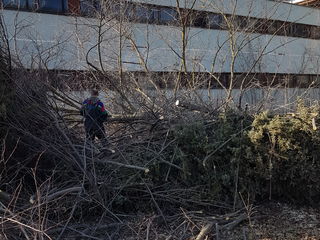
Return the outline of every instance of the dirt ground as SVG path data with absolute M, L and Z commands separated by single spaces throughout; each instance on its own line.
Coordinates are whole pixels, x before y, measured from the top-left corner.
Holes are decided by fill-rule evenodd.
M 250 240 L 316 240 L 320 240 L 320 209 L 301 207 L 289 206 L 291 205 L 276 203 L 270 203 L 256 208 L 256 212 L 252 217 L 251 228 L 248 222 L 241 224 L 232 231 L 223 233 L 220 239 L 231 240 L 245 239 Z
M 303 207 L 299 207 L 273 202 L 256 207 L 250 220 L 251 226 L 248 220 L 241 223 L 231 230 L 225 230 L 220 232 L 217 238 L 215 227 L 211 229 L 210 233 L 199 239 L 204 240 L 320 240 L 320 209 Z M 159 224 L 152 216 L 142 218 L 134 223 L 129 224 L 132 228 L 136 230 L 132 237 L 133 232 L 125 237 L 120 237 L 120 239 L 132 240 L 136 239 L 159 240 L 196 240 L 202 228 L 206 223 L 202 223 L 198 222 L 193 218 L 185 216 L 184 220 L 180 218 L 180 225 L 175 223 L 175 227 L 171 226 L 172 232 L 165 230 L 163 223 Z

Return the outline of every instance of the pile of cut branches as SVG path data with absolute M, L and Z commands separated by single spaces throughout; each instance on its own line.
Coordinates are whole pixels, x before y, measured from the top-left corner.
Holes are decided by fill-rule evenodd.
M 181 236 L 200 240 L 211 234 L 219 238 L 219 233 L 232 229 L 244 221 L 250 221 L 254 217 L 252 203 L 257 198 L 272 197 L 284 192 L 283 182 L 299 184 L 298 180 L 290 179 L 290 171 L 305 174 L 296 167 L 288 169 L 284 174 L 277 170 L 291 166 L 289 162 L 279 160 L 297 155 L 311 162 L 310 153 L 294 147 L 305 138 L 316 142 L 320 139 L 311 126 L 319 124 L 317 118 L 313 113 L 315 109 L 300 106 L 295 116 L 272 116 L 267 114 L 253 115 L 231 109 L 218 110 L 206 105 L 187 103 L 186 98 L 177 102 L 175 98 L 159 97 L 153 106 L 136 97 L 134 102 L 140 102 L 140 109 L 135 113 L 116 115 L 106 124 L 110 146 L 115 152 L 102 152 L 96 145 L 92 145 L 85 139 L 79 111 L 81 103 L 80 99 L 73 99 L 71 94 L 60 92 L 39 79 L 25 71 L 22 76 L 16 78 L 14 82 L 14 93 L 8 114 L 7 130 L 1 145 L 0 200 L 1 226 L 3 237 L 9 239 L 128 239 L 128 235 L 134 238 L 161 239 L 156 228 L 161 229 L 162 238 L 181 239 Z M 313 200 L 317 199 L 317 190 L 307 197 Z M 311 187 L 316 169 L 307 180 Z M 291 126 L 292 131 L 282 134 L 281 129 Z M 299 139 L 291 140 L 296 135 L 300 135 Z M 286 176 L 284 182 L 281 177 Z M 137 218 L 137 225 L 133 224 Z M 299 162 L 296 157 L 295 164 Z M 270 163 L 274 164 L 272 170 Z M 139 216 L 151 216 L 145 218 Z
M 39 79 L 32 78 L 27 71 L 14 81 L 15 92 L 8 116 L 7 131 L 1 145 L 1 163 L 3 167 L 1 171 L 0 198 L 1 226 L 3 237 L 9 239 L 67 239 L 81 237 L 99 239 L 102 232 L 108 232 L 110 239 L 117 239 L 128 233 L 121 229 L 128 228 L 132 235 L 135 231 L 128 222 L 137 213 L 154 214 L 154 218 L 173 236 L 180 230 L 182 225 L 174 231 L 173 227 L 181 216 L 181 209 L 189 209 L 182 212 L 206 210 L 213 212 L 217 209 L 226 209 L 233 212 L 231 205 L 209 197 L 211 193 L 206 187 L 196 184 L 190 185 L 186 177 L 190 172 L 181 161 L 178 149 L 177 127 L 185 120 L 180 116 L 186 116 L 186 111 L 174 116 L 173 112 L 178 110 L 163 112 L 142 111 L 134 116 L 116 116 L 107 125 L 110 144 L 116 153 L 100 154 L 98 148 L 87 143 L 80 126 L 76 124 L 79 120 L 77 113 L 80 106 L 79 102 L 45 84 Z M 210 125 L 211 119 L 204 119 L 198 111 L 188 116 L 193 116 L 197 121 L 204 120 Z M 192 231 L 195 236 L 200 233 Z M 242 222 L 242 214 L 238 214 Z

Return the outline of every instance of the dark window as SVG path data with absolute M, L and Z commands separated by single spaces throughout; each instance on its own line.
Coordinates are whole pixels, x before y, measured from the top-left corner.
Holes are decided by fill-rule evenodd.
M 286 36 L 295 37 L 301 37 L 306 38 L 310 36 L 310 29 L 308 25 L 299 24 L 293 23 L 285 23 L 284 25 L 285 30 L 285 34 Z
M 28 4 L 27 6 L 28 0 L 2 0 L 3 6 L 4 7 L 8 7 L 23 8 L 27 8 Z
M 278 29 L 278 23 L 277 25 L 276 21 L 271 20 L 267 20 L 266 19 L 265 24 L 267 27 L 266 32 L 264 33 L 269 34 L 274 34 Z
M 2 0 L 3 6 L 6 7 L 11 7 L 24 9 L 35 10 L 41 10 L 58 13 L 65 12 L 67 11 L 67 0 Z
M 208 14 L 207 17 L 207 24 L 208 28 L 213 29 L 220 29 L 223 21 L 222 16 L 218 14 Z
M 195 15 L 191 17 L 194 19 L 192 23 L 191 24 L 195 27 L 207 28 L 206 27 L 207 23 L 205 14 L 193 14 Z
M 262 19 L 248 18 L 247 21 L 247 25 L 245 30 L 249 32 L 266 33 L 268 32 L 270 27 L 272 27 L 273 26 L 269 24 L 272 23 L 267 20 Z
M 297 37 L 302 37 L 306 38 L 310 37 L 311 32 L 311 28 L 308 26 L 301 24 L 293 24 L 292 27 L 292 36 Z
M 316 39 L 320 39 L 320 27 L 314 26 L 309 27 L 311 28 L 310 31 L 311 38 Z
M 80 3 L 80 8 L 81 14 L 85 15 L 86 16 L 95 16 L 101 10 L 100 1 L 96 0 L 81 0 Z
M 28 0 L 27 3 L 28 9 L 33 10 L 42 10 L 47 12 L 60 13 L 66 12 L 68 8 L 67 5 L 67 0 Z
M 121 14 L 123 13 L 125 18 L 132 21 L 136 19 L 135 12 L 135 6 L 131 4 L 123 4 L 125 5 L 121 6 Z
M 158 19 L 158 11 L 155 9 L 150 8 L 143 6 L 136 6 L 135 9 L 135 16 L 137 21 L 146 22 L 156 22 L 154 21 Z
M 295 25 L 291 23 L 285 23 L 284 26 L 285 32 L 285 36 L 293 36 L 295 31 Z
M 294 28 L 295 30 L 295 25 L 292 23 L 288 22 L 284 22 L 283 24 L 282 22 L 283 35 L 286 36 L 293 36 L 294 30 L 295 32 Z
M 249 21 L 247 17 L 241 16 L 236 16 L 234 19 L 234 25 L 235 25 L 237 29 L 241 29 L 243 30 L 247 28 L 248 28 L 249 24 Z
M 160 9 L 160 19 L 161 23 L 172 23 L 176 21 L 177 17 L 177 15 L 178 15 L 176 10 L 175 9 L 167 8 L 164 8 Z
M 38 9 L 43 10 L 54 12 L 64 12 L 66 10 L 67 6 L 66 0 L 39 0 L 38 3 Z
M 122 15 L 123 11 L 122 13 L 122 4 L 120 3 L 115 3 L 111 5 L 109 9 L 107 9 L 107 14 L 119 20 L 121 15 Z
M 286 23 L 284 22 L 279 21 L 275 21 L 271 24 L 273 24 L 273 28 L 276 30 L 273 32 L 269 31 L 268 33 L 270 34 L 279 35 L 287 35 L 288 33 L 288 28 Z
M 156 8 L 152 8 L 150 9 L 152 16 L 151 22 L 156 23 L 158 23 L 160 18 L 160 10 Z

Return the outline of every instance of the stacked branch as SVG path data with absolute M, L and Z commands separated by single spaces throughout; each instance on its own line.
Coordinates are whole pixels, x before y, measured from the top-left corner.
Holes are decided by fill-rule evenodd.
M 75 221 L 85 224 L 94 215 L 98 216 L 101 227 L 115 223 L 125 226 L 123 216 L 134 211 L 155 211 L 165 224 L 169 224 L 168 216 L 176 213 L 178 207 L 216 209 L 220 205 L 216 202 L 200 196 L 207 193 L 201 187 L 196 185 L 189 187 L 182 186 L 189 181 L 185 176 L 192 176 L 189 167 L 184 166 L 175 153 L 178 145 L 175 135 L 176 128 L 191 115 L 199 121 L 206 119 L 198 112 L 188 111 L 184 108 L 169 109 L 165 108 L 155 113 L 150 106 L 146 106 L 134 115 L 115 116 L 107 122 L 109 140 L 116 153 L 99 153 L 99 148 L 89 144 L 84 137 L 82 126 L 72 126 L 72 121 L 82 123 L 78 113 L 80 107 L 79 102 L 43 83 L 30 77 L 25 71 L 22 77 L 16 79 L 14 83 L 16 91 L 8 118 L 9 133 L 3 142 L 2 160 L 6 174 L 2 176 L 1 195 L 2 229 L 8 229 L 7 234 L 16 234 L 16 239 L 53 238 L 62 239 L 79 234 L 87 238 L 95 236 L 82 229 L 82 224 L 75 225 Z M 174 179 L 181 181 L 173 185 Z

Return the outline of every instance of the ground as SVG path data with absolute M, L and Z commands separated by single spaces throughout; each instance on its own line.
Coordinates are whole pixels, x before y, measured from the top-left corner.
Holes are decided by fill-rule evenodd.
M 215 228 L 214 226 L 209 234 L 199 239 L 204 240 L 320 240 L 320 209 L 304 207 L 299 207 L 281 203 L 274 202 L 261 205 L 255 208 L 255 212 L 251 218 L 251 228 L 248 220 L 238 225 L 233 229 L 229 231 L 221 231 L 217 239 Z M 169 224 L 172 231 L 168 231 L 158 217 L 152 216 L 145 216 L 135 221 L 127 224 L 131 229 L 135 229 L 134 233 L 130 231 L 129 235 L 119 237 L 123 240 L 145 239 L 150 240 L 197 240 L 198 235 L 202 227 L 206 225 L 205 221 L 201 222 L 191 213 L 186 213 Z M 207 215 L 206 220 L 211 218 Z
M 301 207 L 277 203 L 269 203 L 256 208 L 256 213 L 253 217 L 252 223 L 252 227 L 250 228 L 248 223 L 245 223 L 239 226 L 232 231 L 222 234 L 221 239 L 232 240 L 245 239 L 243 231 L 247 232 L 247 239 L 264 240 L 320 240 L 320 209 L 315 208 Z

